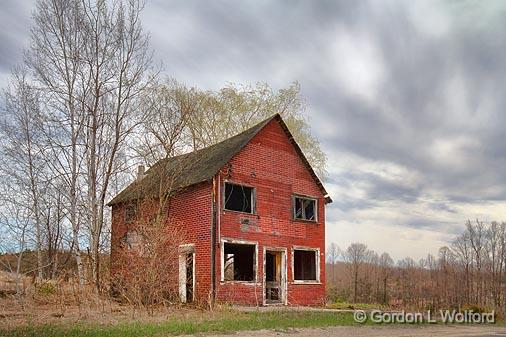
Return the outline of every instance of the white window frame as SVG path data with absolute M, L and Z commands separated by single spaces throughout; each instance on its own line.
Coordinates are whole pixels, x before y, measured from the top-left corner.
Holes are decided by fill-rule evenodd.
M 220 264 L 221 268 L 220 283 L 237 283 L 248 284 L 255 285 L 258 281 L 258 242 L 227 238 L 222 238 L 220 246 Z M 225 280 L 225 262 L 224 245 L 225 243 L 236 244 L 251 245 L 255 245 L 255 253 L 253 269 L 254 273 L 254 278 L 252 281 L 232 280 Z
M 191 302 L 195 301 L 196 285 L 196 259 L 195 246 L 192 242 L 191 244 L 183 244 L 179 245 L 178 250 L 179 271 L 178 280 L 180 302 L 187 303 L 189 299 L 186 296 L 186 284 L 183 288 L 181 283 L 186 281 L 185 277 L 186 273 L 186 266 L 185 266 L 187 255 L 192 255 L 192 287 L 193 289 Z
M 308 196 L 299 194 L 292 194 L 292 216 L 293 220 L 298 221 L 314 222 L 318 222 L 318 199 L 315 197 Z M 299 218 L 296 217 L 296 198 L 301 199 L 314 201 L 314 220 Z
M 315 248 L 303 246 L 294 246 L 292 247 L 291 258 L 292 276 L 292 280 L 294 284 L 321 284 L 320 275 L 320 248 Z M 295 253 L 296 249 L 298 251 L 311 251 L 315 252 L 316 274 L 316 280 L 296 280 L 295 277 L 295 272 L 294 268 L 295 264 L 294 261 L 295 257 Z

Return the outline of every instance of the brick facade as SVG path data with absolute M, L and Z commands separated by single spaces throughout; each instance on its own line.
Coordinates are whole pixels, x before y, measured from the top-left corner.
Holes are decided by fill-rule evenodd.
M 216 199 L 216 297 L 217 301 L 251 305 L 264 304 L 264 249 L 268 247 L 286 251 L 287 298 L 286 305 L 320 305 L 324 303 L 325 291 L 325 197 L 285 132 L 276 120 L 271 120 L 215 175 L 214 180 L 194 185 L 177 195 L 171 202 L 168 226 L 175 223 L 183 224 L 187 233 L 185 243 L 193 243 L 195 247 L 196 298 L 205 302 L 210 298 L 211 282 L 211 227 L 213 215 L 213 188 Z M 223 240 L 245 241 L 256 244 L 256 282 L 230 281 L 222 281 L 221 267 L 222 263 L 221 248 Z M 223 190 L 225 181 L 254 187 L 256 196 L 256 213 L 252 214 L 225 210 L 223 206 Z M 304 247 L 317 250 L 319 254 L 319 282 L 294 282 L 293 277 L 293 247 Z M 317 200 L 317 222 L 293 220 L 292 197 L 295 194 L 312 197 Z M 111 260 L 114 261 L 116 248 L 128 228 L 123 221 L 124 209 L 123 204 L 113 205 L 112 214 L 112 239 Z

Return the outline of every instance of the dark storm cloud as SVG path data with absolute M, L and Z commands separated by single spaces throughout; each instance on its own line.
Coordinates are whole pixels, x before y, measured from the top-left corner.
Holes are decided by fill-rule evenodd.
M 23 50 L 28 40 L 30 21 L 31 1 L 12 1 L 10 0 L 2 2 L 0 13 L 0 73 L 8 73 L 12 67 L 21 61 Z
M 417 206 L 423 202 L 443 217 L 448 213 L 455 214 L 458 203 L 471 204 L 486 201 L 503 201 L 506 197 L 506 146 L 504 126 L 506 122 L 506 98 L 503 81 L 506 76 L 506 14 L 504 2 L 437 1 L 172 1 L 152 0 L 147 2 L 144 14 L 144 26 L 150 33 L 157 58 L 164 63 L 166 74 L 193 85 L 216 89 L 228 82 L 244 83 L 262 81 L 279 88 L 299 80 L 308 103 L 308 116 L 314 133 L 321 141 L 332 162 L 339 162 L 341 157 L 351 154 L 364 162 L 388 162 L 415 176 L 409 183 L 349 167 L 349 173 L 335 173 L 330 166 L 329 185 L 345 190 L 360 182 L 361 194 L 344 198 L 335 197 L 328 213 L 330 222 L 337 213 L 380 207 L 382 201 L 396 201 Z M 13 0 L 3 4 L 0 20 L 2 26 L 0 60 L 0 72 L 14 65 L 28 36 L 27 23 L 29 15 L 28 5 Z M 447 225 L 446 221 L 413 217 L 412 221 L 407 221 L 407 227 L 439 229 Z
M 414 185 L 408 185 L 400 181 L 394 181 L 388 180 L 376 174 L 371 173 L 357 172 L 351 171 L 337 176 L 333 183 L 336 184 L 341 188 L 346 189 L 351 188 L 354 183 L 358 182 L 362 185 L 362 189 L 366 194 L 368 198 L 368 202 L 364 205 L 370 205 L 375 201 L 389 201 L 394 200 L 409 203 L 415 202 L 418 198 L 422 190 L 422 186 L 418 184 Z M 349 203 L 349 199 L 344 205 L 362 205 L 359 203 Z
M 447 203 L 443 202 L 431 202 L 429 205 L 430 208 L 437 211 L 443 211 L 453 213 L 457 213 L 457 211 Z
M 474 10 L 472 6 L 461 8 L 448 7 L 444 9 L 450 20 L 449 32 L 435 37 L 423 33 L 410 21 L 406 19 L 405 7 L 401 5 L 392 10 L 371 13 L 371 7 L 364 6 L 356 18 L 358 29 L 370 32 L 380 51 L 385 74 L 378 97 L 372 101 L 365 101 L 358 97 L 342 95 L 329 85 L 325 93 L 318 93 L 319 97 L 332 98 L 318 100 L 319 110 L 333 112 L 326 117 L 346 132 L 325 137 L 324 141 L 335 149 L 343 149 L 370 159 L 387 160 L 421 173 L 426 179 L 426 186 L 444 191 L 450 199 L 465 195 L 477 200 L 484 199 L 505 200 L 506 193 L 506 169 L 504 132 L 501 127 L 506 120 L 504 95 L 500 93 L 506 70 L 506 62 L 502 56 L 506 51 L 504 15 L 478 18 L 489 22 L 486 27 L 476 27 L 471 21 L 459 20 L 458 16 Z M 448 146 L 462 138 L 475 142 L 473 146 L 449 148 L 449 158 L 435 158 L 438 154 L 431 146 L 439 139 L 444 139 Z M 453 99 L 460 102 L 467 111 L 450 111 L 448 92 L 448 87 L 453 79 L 465 89 L 463 93 L 455 92 Z M 405 192 L 400 189 L 399 198 Z M 452 162 L 453 154 L 456 160 Z
M 454 234 L 456 235 L 461 233 L 463 229 L 459 226 L 456 226 L 454 223 L 431 219 L 418 218 L 414 218 L 403 225 L 413 228 L 418 229 L 435 230 L 449 234 Z
M 284 85 L 275 74 L 285 67 L 288 74 L 282 81 L 299 80 L 315 114 L 310 119 L 334 123 L 347 131 L 333 137 L 320 137 L 328 148 L 347 150 L 367 158 L 391 161 L 426 174 L 438 188 L 450 187 L 460 194 L 463 181 L 481 196 L 490 197 L 485 187 L 506 177 L 481 173 L 477 161 L 489 162 L 493 166 L 505 167 L 502 159 L 491 162 L 486 152 L 504 152 L 496 135 L 497 128 L 464 126 L 454 121 L 455 115 L 447 115 L 444 93 L 449 80 L 458 73 L 468 88 L 469 96 L 458 97 L 473 111 L 480 105 L 480 86 L 499 87 L 504 69 L 500 55 L 504 48 L 488 35 L 497 33 L 488 30 L 474 31 L 462 24 L 451 22 L 449 32 L 441 36 L 428 36 L 412 22 L 406 6 L 401 2 L 378 7 L 366 2 L 346 2 L 313 3 L 301 2 L 246 4 L 238 5 L 232 2 L 187 2 L 171 5 L 152 3 L 152 12 L 161 11 L 168 14 L 167 23 L 174 17 L 188 16 L 190 24 L 172 32 L 162 30 L 163 24 L 151 30 L 164 31 L 164 41 L 183 39 L 173 54 L 169 48 L 162 56 L 168 68 L 178 74 L 186 67 L 184 78 L 212 77 L 217 85 L 238 77 Z M 382 79 L 381 100 L 367 101 L 343 91 L 332 69 L 339 66 L 340 59 L 336 58 L 333 63 L 326 59 L 325 53 L 335 36 L 336 27 L 352 33 L 365 31 L 379 49 L 386 77 Z M 456 171 L 442 165 L 434 165 L 429 146 L 433 140 L 441 136 L 451 139 L 462 134 L 477 138 L 481 149 L 467 150 L 475 162 L 468 162 L 469 168 Z M 460 15 L 455 8 L 446 8 L 442 11 L 457 11 L 448 15 Z M 504 196 L 504 191 L 495 191 L 498 197 Z M 161 42 L 155 49 L 166 50 Z

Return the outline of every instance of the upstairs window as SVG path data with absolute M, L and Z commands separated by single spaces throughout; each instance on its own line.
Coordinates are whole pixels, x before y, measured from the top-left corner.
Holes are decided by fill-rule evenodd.
M 229 183 L 225 183 L 224 204 L 224 208 L 227 210 L 237 211 L 249 213 L 254 213 L 254 204 L 255 198 L 254 188 L 236 184 Z
M 131 223 L 135 221 L 137 217 L 137 210 L 138 212 L 137 205 L 135 204 L 130 204 L 125 207 L 124 218 L 125 223 Z
M 293 212 L 294 216 L 294 219 L 312 221 L 317 221 L 316 214 L 317 209 L 316 204 L 316 199 L 298 196 L 293 196 L 293 204 L 294 208 Z

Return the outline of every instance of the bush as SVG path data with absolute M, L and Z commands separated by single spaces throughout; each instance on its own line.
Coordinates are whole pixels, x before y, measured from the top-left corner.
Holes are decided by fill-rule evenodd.
M 166 226 L 166 218 L 156 221 L 138 222 L 135 227 L 136 236 L 138 240 L 134 246 L 123 245 L 117 252 L 115 259 L 112 263 L 111 293 L 120 299 L 136 306 L 141 306 L 147 309 L 148 313 L 152 313 L 154 306 L 158 304 L 178 301 L 179 258 L 178 247 L 183 242 L 182 238 L 184 237 L 174 224 Z
M 488 313 L 492 311 L 491 309 L 486 307 L 475 304 L 466 304 L 462 306 L 460 311 L 463 312 L 465 311 L 477 313 Z
M 57 286 L 52 282 L 47 281 L 36 285 L 36 294 L 38 295 L 45 296 L 49 296 L 53 295 L 57 293 Z

